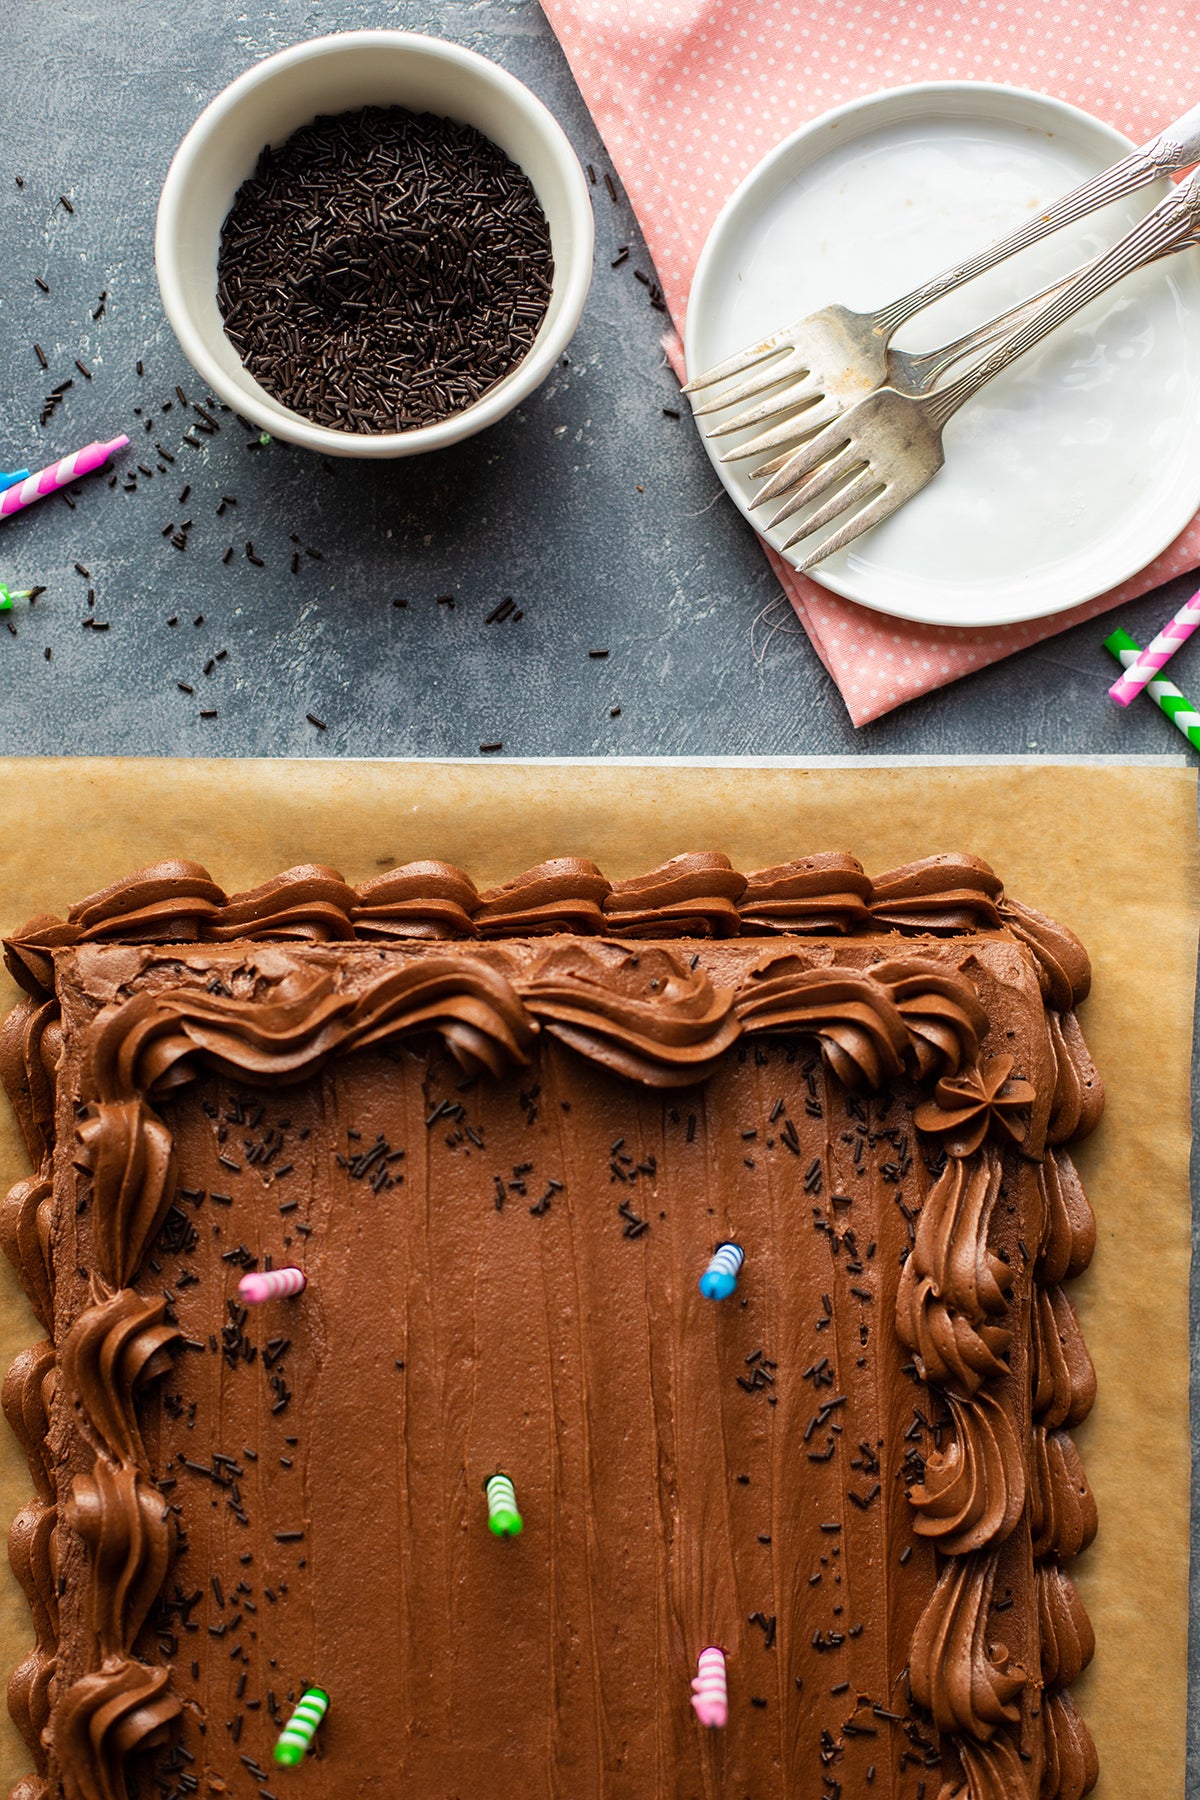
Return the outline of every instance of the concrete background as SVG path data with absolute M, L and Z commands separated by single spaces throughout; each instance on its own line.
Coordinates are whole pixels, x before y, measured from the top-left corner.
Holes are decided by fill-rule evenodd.
M 0 631 L 0 752 L 18 754 L 468 756 L 499 740 L 505 755 L 1163 754 L 1183 745 L 1148 702 L 1121 713 L 1104 698 L 1113 673 L 1098 623 L 1081 626 L 856 732 L 803 633 L 780 603 L 777 586 L 751 534 L 722 493 L 688 421 L 663 416 L 680 399 L 658 343 L 663 323 L 633 271 L 652 272 L 628 205 L 598 186 L 596 280 L 568 363 L 517 413 L 483 436 L 437 456 L 388 464 L 326 463 L 278 442 L 254 451 L 232 419 L 198 450 L 184 445 L 175 385 L 204 398 L 162 314 L 151 259 L 155 203 L 171 154 L 202 106 L 247 65 L 295 40 L 331 30 L 390 24 L 451 37 L 503 63 L 549 103 L 584 161 L 606 169 L 604 149 L 535 0 L 253 0 L 17 0 L 0 17 L 6 77 L 0 172 L 0 468 L 35 467 L 91 439 L 127 431 L 152 474 L 133 495 L 90 479 L 72 508 L 56 497 L 4 525 L 0 582 L 47 585 L 37 607 Z M 1194 584 L 1187 577 L 1111 616 L 1143 643 Z M 1200 688 L 1200 641 L 1175 659 L 1181 687 Z M 75 381 L 48 427 L 38 426 L 44 395 L 65 379 Z M 1200 1793 L 1200 1739 L 1192 1703 L 1189 1792 Z M 509 593 L 524 617 L 488 626 L 485 615 Z M 291 575 L 292 533 L 322 553 Z M 177 459 L 164 477 L 144 450 L 157 440 Z M 195 522 L 181 554 L 162 531 L 187 518 Z M 89 586 L 106 632 L 82 628 Z M 148 438 L 132 408 L 156 418 Z M 245 560 L 247 538 L 265 566 Z M 217 518 L 222 493 L 238 502 Z

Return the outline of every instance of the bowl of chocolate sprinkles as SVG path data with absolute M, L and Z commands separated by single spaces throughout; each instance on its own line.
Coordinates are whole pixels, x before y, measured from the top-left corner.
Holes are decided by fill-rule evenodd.
M 269 433 L 325 454 L 392 458 L 443 447 L 485 428 L 521 402 L 550 374 L 576 328 L 590 284 L 594 229 L 586 179 L 565 135 L 545 106 L 513 76 L 474 52 L 436 38 L 384 30 L 344 33 L 293 46 L 243 73 L 204 110 L 175 155 L 160 197 L 154 254 L 164 306 L 184 352 L 214 393 Z

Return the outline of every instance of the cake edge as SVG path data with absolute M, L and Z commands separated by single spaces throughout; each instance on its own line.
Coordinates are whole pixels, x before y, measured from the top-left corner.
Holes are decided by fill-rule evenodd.
M 1062 1565 L 1094 1534 L 1094 1503 L 1072 1510 L 1069 1497 L 1087 1486 L 1065 1426 L 1078 1423 L 1090 1406 L 1095 1383 L 1063 1281 L 1082 1271 L 1090 1258 L 1096 1227 L 1064 1146 L 1093 1129 L 1103 1097 L 1073 1010 L 1091 980 L 1086 954 L 1069 930 L 1005 897 L 997 878 L 977 859 L 945 856 L 857 884 L 864 919 L 847 915 L 833 929 L 846 936 L 893 931 L 903 964 L 882 1000 L 904 1017 L 910 1071 L 919 1069 L 932 1093 L 924 1111 L 938 1110 L 937 1082 L 981 1074 L 970 1055 L 970 1033 L 947 1060 L 940 1008 L 920 1005 L 920 959 L 903 957 L 904 933 L 917 930 L 952 938 L 988 932 L 1023 943 L 1037 969 L 1056 1077 L 1038 1183 L 1044 1196 L 1042 1242 L 1035 1258 L 1032 1333 L 1034 1426 L 1028 1482 L 1038 1578 L 1042 1655 L 1045 1696 L 1042 1707 L 1048 1795 L 1086 1792 L 1095 1780 L 1095 1750 L 1067 1689 L 1090 1655 L 1091 1628 Z M 481 897 L 472 915 L 457 901 L 472 930 L 447 929 L 443 906 L 451 865 L 415 864 L 353 891 L 355 903 L 334 907 L 328 891 L 335 872 L 311 866 L 289 872 L 250 895 L 196 894 L 207 874 L 196 865 L 170 864 L 138 874 L 73 907 L 67 922 L 40 918 L 5 943 L 6 960 L 28 994 L 5 1022 L 1 1072 L 22 1123 L 37 1174 L 15 1185 L 0 1214 L 0 1238 L 44 1327 L 53 1331 L 49 1234 L 53 1204 L 53 1065 L 57 1052 L 52 960 L 55 950 L 95 941 L 154 945 L 364 939 L 441 940 L 438 949 L 453 950 L 453 938 L 563 933 L 570 902 L 600 908 L 596 883 L 603 880 L 593 866 L 564 858 Z M 1011 1740 L 998 1731 L 1012 1678 L 983 1655 L 977 1622 L 985 1616 L 995 1564 L 987 1559 L 1025 1510 L 1024 1486 L 1014 1517 L 1012 1493 L 986 1530 L 946 1530 L 945 1487 L 936 1469 L 913 1504 L 933 1535 L 940 1530 L 944 1568 L 914 1648 L 914 1691 L 958 1749 L 963 1781 L 948 1780 L 940 1797 L 1026 1794 L 1025 1775 Z M 772 961 L 770 936 L 829 929 L 830 896 L 846 888 L 859 865 L 844 855 L 811 858 L 748 878 L 739 876 L 722 856 L 680 857 L 652 875 L 617 887 L 650 904 L 625 908 L 629 935 L 682 943 L 696 936 L 763 936 L 764 963 Z M 516 1008 L 497 1007 L 503 1026 L 490 1041 L 495 1056 L 508 1056 L 531 1022 L 630 1077 L 661 1085 L 699 1080 L 744 1030 L 816 1035 L 829 1061 L 841 1052 L 814 1028 L 810 994 L 779 978 L 714 1009 L 700 985 L 676 964 L 680 990 L 668 997 L 690 1041 L 689 1054 L 648 1072 L 642 1045 L 633 1057 L 609 1019 L 589 1035 L 579 1019 L 582 996 L 572 970 L 553 969 L 541 992 L 516 995 Z M 33 1613 L 38 1643 L 10 1682 L 10 1708 L 42 1772 L 17 1784 L 11 1800 L 46 1800 L 44 1731 L 50 1720 L 56 1637 L 52 1532 L 61 1510 L 80 1529 L 79 1507 L 58 1497 L 47 1453 L 48 1399 L 56 1359 L 66 1362 L 69 1346 L 45 1342 L 18 1358 L 5 1384 L 4 1407 L 29 1460 L 37 1495 L 14 1522 L 9 1552 Z M 130 1735 L 143 1742 L 161 1732 L 177 1705 L 165 1691 L 167 1671 L 152 1669 L 127 1655 L 134 1629 L 123 1654 L 111 1648 L 107 1659 L 122 1667 L 97 1671 L 71 1709 L 57 1695 L 52 1708 L 84 1756 L 89 1722 L 103 1706 L 124 1726 L 122 1751 L 111 1761 L 118 1792 L 124 1792 L 121 1770 Z M 125 1462 L 109 1443 L 98 1459 L 124 1468 L 130 1506 L 149 1519 L 155 1505 L 150 1470 L 139 1466 L 132 1391 L 164 1349 L 162 1319 L 131 1320 L 119 1260 L 109 1268 L 117 1284 L 102 1303 L 142 1347 L 125 1401 Z M 938 1293 L 937 1272 L 923 1255 L 914 1244 L 906 1323 L 919 1363 L 932 1339 L 922 1336 L 918 1289 L 955 1320 L 986 1328 L 987 1306 L 979 1294 Z M 1000 1718 L 971 1717 L 963 1735 L 942 1663 L 948 1629 L 960 1644 L 979 1641 L 969 1674 L 990 1685 Z M 961 1143 L 950 1151 L 939 1208 L 964 1213 L 964 1186 L 995 1188 L 993 1150 Z M 611 942 L 615 920 L 601 913 L 601 931 L 589 915 L 580 926 L 566 925 L 575 962 L 588 950 L 612 966 L 607 952 L 635 948 Z M 736 913 L 736 930 L 714 898 L 732 907 L 735 881 L 761 915 L 764 889 L 806 888 L 778 900 L 767 931 Z M 968 1423 L 975 1396 L 955 1394 L 961 1460 L 987 1463 L 989 1430 Z M 420 1029 L 441 1028 L 453 1053 L 468 1043 L 460 1027 L 420 1005 Z M 105 1101 L 102 1081 L 91 1105 L 137 1105 L 140 1130 L 154 1128 L 144 1092 Z M 976 1263 L 985 1261 L 988 1201 L 965 1206 L 979 1221 Z M 164 1537 L 149 1559 L 165 1573 L 169 1544 Z M 448 957 L 423 957 L 425 975 Z M 963 1386 L 961 1367 L 942 1394 Z M 141 1243 L 153 1242 L 155 1209 Z M 998 1113 L 981 1091 L 985 1119 Z M 90 1791 L 67 1782 L 70 1797 Z M 994 1087 L 1009 1087 L 1006 1070 Z M 783 919 L 798 907 L 802 919 Z M 962 1106 L 958 1092 L 946 1104 Z M 477 1011 L 468 1030 L 478 1032 Z

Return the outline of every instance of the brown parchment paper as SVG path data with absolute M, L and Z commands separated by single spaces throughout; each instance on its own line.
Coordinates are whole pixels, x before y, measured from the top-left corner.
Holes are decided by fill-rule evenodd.
M 1189 1083 L 1198 904 L 1195 770 L 1141 765 L 1008 765 L 794 768 L 381 762 L 0 759 L 6 818 L 0 858 L 0 931 L 39 911 L 58 911 L 107 881 L 168 855 L 199 859 L 230 892 L 307 860 L 335 865 L 353 882 L 415 857 L 437 856 L 463 865 L 482 887 L 552 855 L 587 855 L 614 878 L 639 873 L 683 849 L 720 848 L 746 870 L 818 849 L 851 849 L 872 873 L 938 850 L 971 850 L 992 862 L 1014 896 L 1060 918 L 1079 933 L 1092 955 L 1096 984 L 1080 1015 L 1109 1096 L 1106 1116 L 1077 1159 L 1100 1224 L 1094 1267 L 1071 1289 L 1099 1377 L 1099 1403 L 1077 1437 L 1102 1521 L 1097 1542 L 1072 1569 L 1097 1630 L 1097 1657 L 1074 1691 L 1100 1750 L 1100 1800 L 1184 1795 L 1190 1454 L 1188 1429 Z M 27 1607 L 5 1564 L 0 1579 L 0 1670 L 15 1667 L 31 1641 Z M 6 1264 L 0 1282 L 0 1369 L 40 1334 Z M 32 1491 L 22 1456 L 0 1426 L 0 1506 L 5 1526 Z M 24 1153 L 6 1107 L 0 1102 L 0 1192 L 26 1170 Z M 0 1787 L 5 1793 L 30 1762 L 7 1716 L 0 1725 Z M 5 976 L 0 1006 L 16 997 Z

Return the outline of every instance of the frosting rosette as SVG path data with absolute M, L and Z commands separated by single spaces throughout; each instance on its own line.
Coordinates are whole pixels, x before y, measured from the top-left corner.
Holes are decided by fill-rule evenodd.
M 919 1105 L 913 1117 L 918 1129 L 941 1140 L 948 1156 L 960 1158 L 972 1157 L 992 1131 L 1022 1146 L 1028 1134 L 1028 1111 L 1037 1096 L 1030 1082 L 1011 1075 L 1015 1060 L 1005 1053 L 988 1059 L 959 1075 L 943 1077 L 937 1084 L 932 1100 Z

